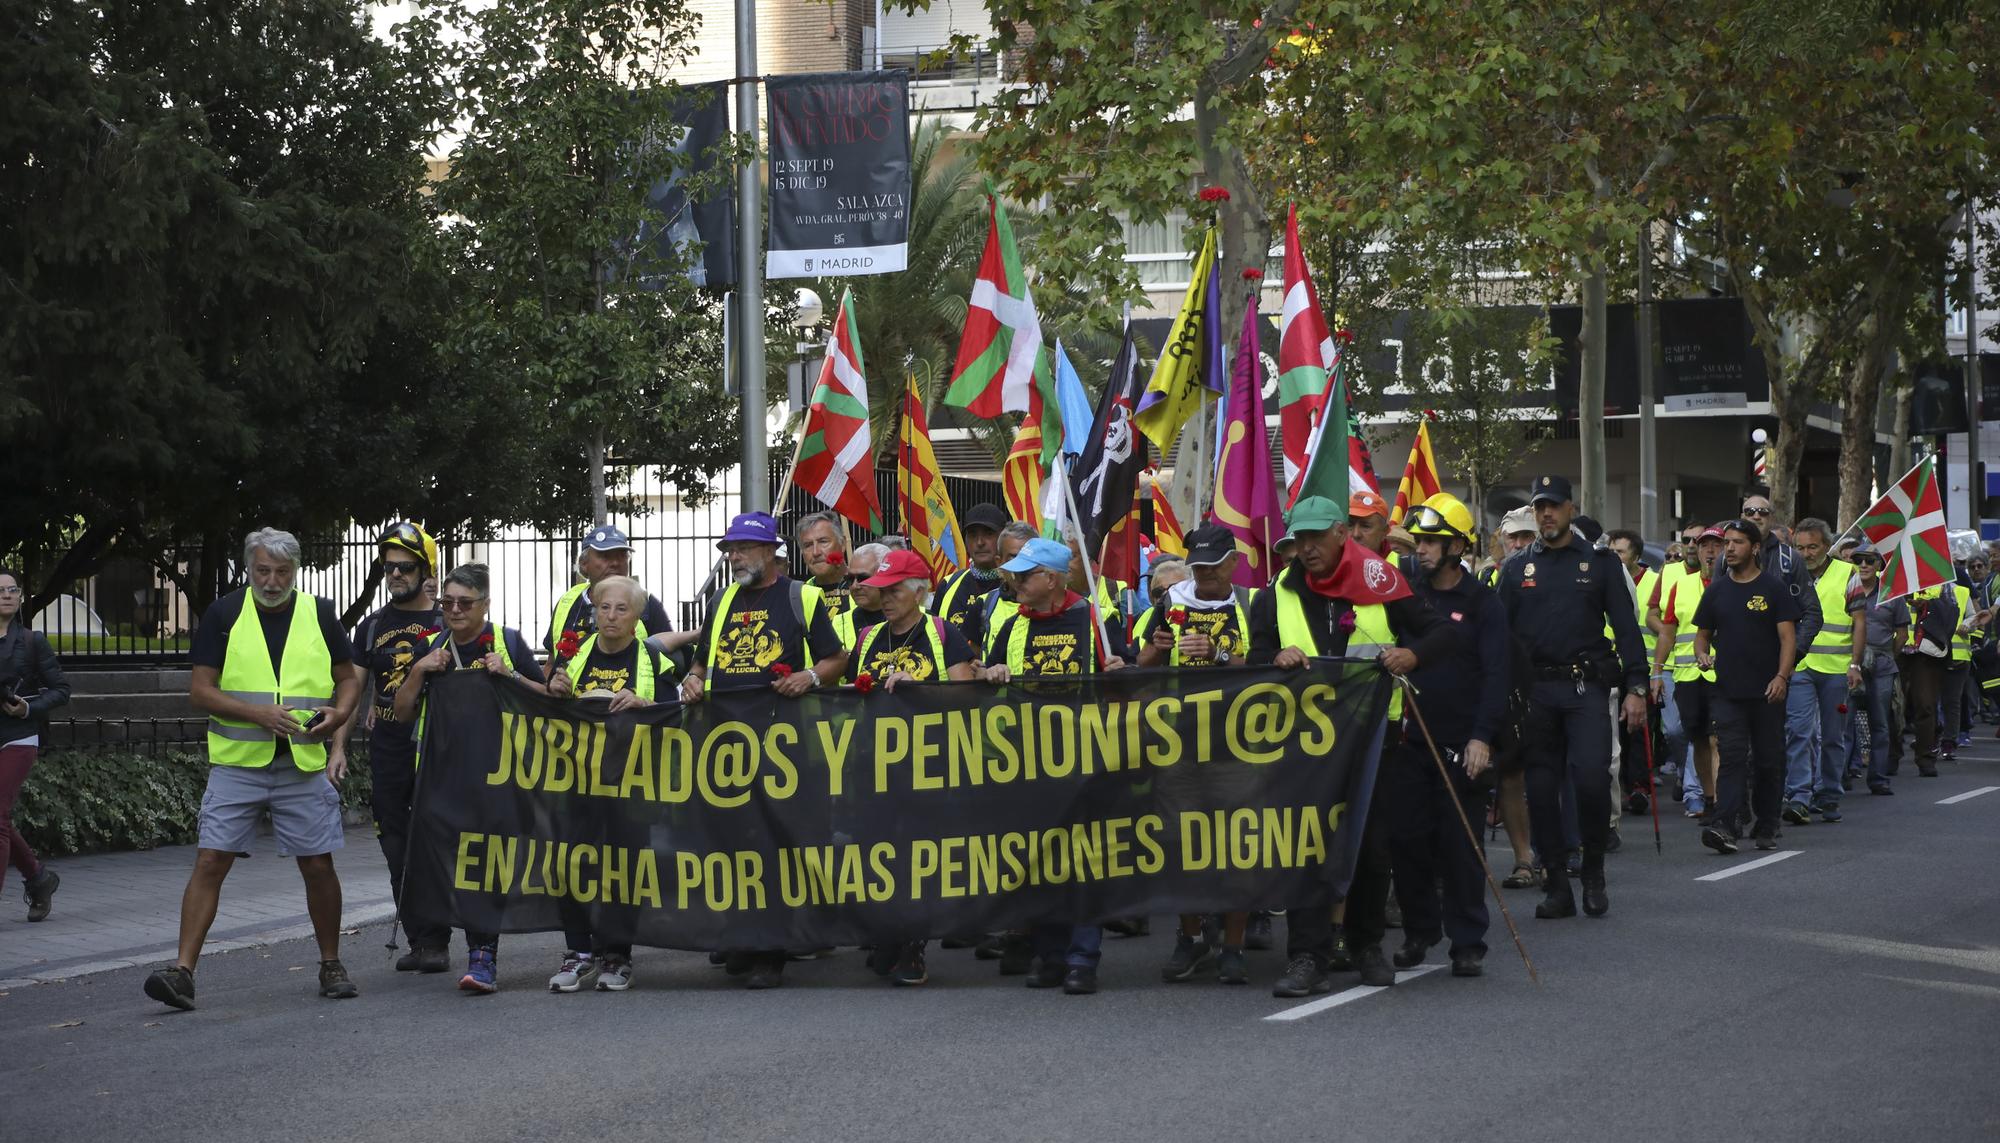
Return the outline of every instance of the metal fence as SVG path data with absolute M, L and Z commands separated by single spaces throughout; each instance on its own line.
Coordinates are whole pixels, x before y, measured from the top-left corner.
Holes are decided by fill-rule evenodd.
M 136 667 L 185 662 L 198 617 L 188 597 L 170 579 L 141 560 L 111 560 L 91 578 L 72 584 L 60 599 L 33 618 L 34 626 L 48 635 L 65 662 L 91 666 Z M 632 573 L 666 605 L 677 626 L 697 625 L 719 583 L 717 542 L 740 507 L 740 483 L 735 469 L 718 478 L 700 504 L 650 469 L 641 469 L 625 490 L 636 511 L 612 514 L 609 522 L 627 532 L 633 548 Z M 575 581 L 574 561 L 587 525 L 556 535 L 514 527 L 482 540 L 439 540 L 442 569 L 473 561 L 489 564 L 492 578 L 492 617 L 497 623 L 518 628 L 532 644 L 541 641 L 556 599 Z M 305 560 L 298 579 L 299 589 L 332 600 L 337 611 L 371 610 L 388 602 L 382 585 L 371 582 L 380 526 L 357 524 L 338 540 L 302 541 Z M 946 475 L 945 482 L 960 516 L 977 503 L 1002 504 L 1000 484 L 993 481 Z M 779 512 L 782 530 L 789 536 L 800 517 L 823 507 L 804 490 L 793 486 Z M 876 481 L 887 532 L 900 530 L 894 470 L 877 470 Z M 217 586 L 225 591 L 242 585 L 245 577 L 232 552 Z M 775 496 L 783 483 L 784 461 L 772 464 L 766 498 Z M 171 555 L 183 579 L 198 562 L 194 552 Z M 856 528 L 856 544 L 873 537 Z

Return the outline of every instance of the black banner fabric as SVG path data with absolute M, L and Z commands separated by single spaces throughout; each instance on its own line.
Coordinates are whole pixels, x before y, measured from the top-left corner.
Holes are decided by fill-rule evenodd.
M 1755 343 L 1754 334 L 1740 297 L 1671 299 L 1657 303 L 1660 353 L 1659 393 L 1672 411 L 1743 407 L 1749 401 L 1768 400 L 1769 387 L 1763 354 Z
M 691 708 L 668 703 L 609 716 L 604 699 L 561 701 L 475 671 L 442 676 L 431 685 L 404 900 L 405 920 L 501 933 L 589 928 L 603 942 L 695 949 L 811 948 L 1147 914 L 1279 907 L 1346 891 L 1379 755 L 1390 682 L 1372 662 L 1322 660 L 1303 670 L 1124 671 L 1057 681 L 911 685 L 893 693 L 827 689 L 790 701 L 767 689 L 717 693 Z
M 723 81 L 686 87 L 675 111 L 669 145 L 684 156 L 685 165 L 651 187 L 647 203 L 661 218 L 642 229 L 641 239 L 654 243 L 662 264 L 677 264 L 692 245 L 701 243 L 702 258 L 685 270 L 694 285 L 726 290 L 736 284 L 735 198 L 733 181 L 714 176 L 729 129 L 728 96 L 730 83 Z M 697 198 L 688 194 L 688 182 L 701 179 L 707 190 Z
M 767 278 L 825 277 L 896 272 L 906 269 L 909 200 L 911 185 L 907 71 L 890 70 L 767 77 L 770 190 Z

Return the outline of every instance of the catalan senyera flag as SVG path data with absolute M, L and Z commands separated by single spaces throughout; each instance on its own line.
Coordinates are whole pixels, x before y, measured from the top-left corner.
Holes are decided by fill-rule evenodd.
M 1169 453 L 1180 430 L 1202 402 L 1218 396 L 1222 378 L 1204 376 L 1210 349 L 1222 332 L 1210 328 L 1204 299 L 1216 271 L 1217 243 L 1215 228 L 1210 226 L 1195 260 L 1183 304 L 1171 325 L 1156 366 L 1139 399 L 1134 417 L 1135 426 L 1165 455 Z
M 855 328 L 851 290 L 844 289 L 821 371 L 806 414 L 794 477 L 796 483 L 852 523 L 873 533 L 883 530 L 883 519 L 875 481 L 864 362 Z
M 1284 261 L 1284 290 L 1280 327 L 1278 399 L 1286 491 L 1294 496 L 1305 471 L 1312 434 L 1323 408 L 1336 355 L 1336 346 L 1329 331 L 1301 248 L 1295 203 L 1288 212 Z
M 1028 414 L 1019 427 L 1014 443 L 1002 468 L 1003 498 L 1012 519 L 1028 523 L 1038 531 L 1041 527 L 1042 455 L 1045 443 L 1043 424 L 1045 408 L 1049 407 L 1037 395 L 1031 400 Z
M 1182 527 L 1174 513 L 1169 499 L 1159 487 L 1157 479 L 1153 479 L 1153 535 L 1155 546 L 1165 553 L 1185 558 L 1187 549 Z
M 1881 580 L 1882 603 L 1932 587 L 1954 580 L 1946 520 L 1934 470 L 1934 457 L 1925 457 L 1864 513 L 1857 524 L 1885 560 Z
M 1027 278 L 1004 207 L 990 187 L 987 196 L 989 229 L 970 299 L 960 346 L 944 402 L 964 408 L 981 419 L 992 420 L 1008 412 L 1030 412 L 1034 399 L 1053 406 L 1057 399 L 1054 373 Z M 1062 434 L 1056 431 L 1043 436 L 1044 462 L 1060 447 Z
M 1406 514 L 1442 491 L 1428 427 L 1429 421 L 1421 421 L 1390 514 L 1391 524 L 1401 524 Z
M 913 375 L 907 379 L 899 444 L 898 500 L 905 531 L 912 549 L 927 562 L 934 583 L 940 582 L 963 566 L 966 553 L 961 530 L 938 465 L 929 435 L 924 403 Z

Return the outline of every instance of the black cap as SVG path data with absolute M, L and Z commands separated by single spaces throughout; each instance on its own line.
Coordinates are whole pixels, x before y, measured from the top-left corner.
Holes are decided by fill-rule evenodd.
M 1562 503 L 1573 499 L 1571 483 L 1566 477 L 1555 475 L 1546 475 L 1534 478 L 1531 487 L 1531 503 L 1536 504 L 1547 502 Z
M 1237 550 L 1234 534 L 1222 525 L 1210 523 L 1200 526 L 1186 536 L 1188 553 L 1184 561 L 1191 566 L 1206 566 L 1220 563 Z
M 997 533 L 1003 530 L 1010 521 L 1004 511 L 994 505 L 982 503 L 971 508 L 962 521 L 962 527 L 968 531 L 974 528 L 984 528 Z
M 1582 515 L 1578 515 L 1572 518 L 1572 525 L 1585 541 L 1592 544 L 1597 543 L 1604 533 L 1603 526 L 1590 517 Z

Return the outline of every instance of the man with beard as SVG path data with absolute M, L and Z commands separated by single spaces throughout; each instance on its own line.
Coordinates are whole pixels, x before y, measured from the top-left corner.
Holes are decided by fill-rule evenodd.
M 717 546 L 727 558 L 732 580 L 713 602 L 695 645 L 695 659 L 680 690 L 684 703 L 699 703 L 710 689 L 767 688 L 786 699 L 795 699 L 818 687 L 839 683 L 848 658 L 818 587 L 785 576 L 777 554 L 781 542 L 776 520 L 765 512 L 736 515 Z M 786 955 L 783 950 L 733 951 L 724 962 L 731 975 L 744 975 L 749 989 L 780 987 Z
M 1797 671 L 1787 692 L 1785 737 L 1787 762 L 1783 815 L 1785 821 L 1804 826 L 1817 813 L 1823 822 L 1840 822 L 1846 755 L 1846 713 L 1853 691 L 1863 686 L 1862 664 L 1866 653 L 1866 601 L 1847 592 L 1853 565 L 1830 558 L 1831 528 L 1825 521 L 1809 517 L 1796 524 L 1792 540 L 1805 563 L 1822 618 L 1811 641 L 1797 645 Z
M 1619 689 L 1623 722 L 1634 729 L 1645 725 L 1647 673 L 1628 575 L 1616 556 L 1583 543 L 1571 526 L 1576 514 L 1568 478 L 1542 475 L 1531 486 L 1539 539 L 1504 567 L 1499 586 L 1510 629 L 1525 644 L 1536 674 L 1526 732 L 1527 790 L 1532 834 L 1546 872 L 1545 895 L 1535 914 L 1542 919 L 1574 917 L 1578 905 L 1568 877 L 1562 806 L 1565 789 L 1575 804 L 1582 851 L 1583 911 L 1596 917 L 1609 911 L 1604 862 L 1610 826 L 1611 689 Z
M 1258 591 L 1249 608 L 1250 664 L 1301 670 L 1315 657 L 1376 659 L 1382 670 L 1401 676 L 1447 652 L 1455 636 L 1413 593 L 1391 563 L 1349 539 L 1350 512 L 1326 497 L 1309 496 L 1295 503 L 1287 517 L 1289 534 L 1297 540 L 1295 558 L 1268 590 Z M 1396 976 L 1382 950 L 1390 878 L 1384 826 L 1371 811 L 1360 824 L 1362 840 L 1346 901 L 1345 921 L 1349 951 L 1365 985 L 1393 985 Z M 1334 942 L 1332 900 L 1323 897 L 1288 905 L 1288 965 L 1272 991 L 1276 997 L 1299 997 L 1329 991 Z M 1402 694 L 1392 693 L 1387 714 L 1391 726 L 1401 721 Z
M 398 719 L 394 700 L 413 664 L 425 651 L 441 624 L 441 612 L 424 589 L 428 578 L 437 574 L 435 541 L 419 526 L 405 520 L 384 531 L 377 546 L 391 601 L 365 618 L 356 629 L 353 641 L 355 664 L 363 673 L 364 693 L 373 697 L 366 711 L 335 729 L 330 753 L 345 760 L 347 742 L 355 722 L 365 723 L 368 733 L 372 810 L 394 897 L 400 908 L 415 781 L 416 744 L 413 724 Z M 446 972 L 449 967 L 448 930 L 406 928 L 410 949 L 395 962 L 396 971 Z

